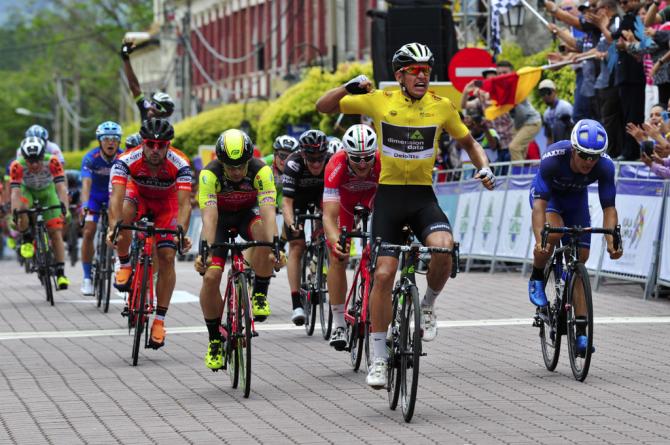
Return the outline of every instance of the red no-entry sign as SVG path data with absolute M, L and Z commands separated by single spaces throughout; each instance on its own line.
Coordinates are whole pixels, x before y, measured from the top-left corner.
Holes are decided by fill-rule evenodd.
M 451 59 L 448 69 L 449 79 L 457 90 L 462 92 L 466 84 L 472 80 L 477 79 L 481 79 L 483 70 L 494 66 L 492 56 L 485 50 L 478 48 L 466 48 L 458 51 Z

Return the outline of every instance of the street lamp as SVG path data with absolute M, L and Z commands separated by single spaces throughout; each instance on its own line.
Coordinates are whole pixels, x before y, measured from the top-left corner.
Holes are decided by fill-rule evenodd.
M 517 4 L 512 6 L 508 6 L 506 12 L 501 14 L 502 18 L 503 25 L 509 28 L 512 34 L 516 35 L 519 29 L 523 26 L 525 18 L 525 6 L 520 2 Z
M 33 112 L 27 109 L 22 107 L 19 107 L 15 109 L 16 114 L 18 114 L 24 116 L 34 117 L 42 119 L 52 120 L 53 121 L 55 119 L 53 115 L 49 113 L 47 113 Z

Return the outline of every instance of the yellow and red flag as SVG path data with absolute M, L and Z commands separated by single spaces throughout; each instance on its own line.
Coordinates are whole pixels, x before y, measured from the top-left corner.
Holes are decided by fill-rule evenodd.
M 542 74 L 543 66 L 538 67 L 524 67 L 515 72 L 497 76 L 487 79 L 483 81 L 482 89 L 489 93 L 492 105 L 486 108 L 485 113 L 486 119 L 492 120 L 508 112 L 518 104 L 526 99 L 539 82 Z

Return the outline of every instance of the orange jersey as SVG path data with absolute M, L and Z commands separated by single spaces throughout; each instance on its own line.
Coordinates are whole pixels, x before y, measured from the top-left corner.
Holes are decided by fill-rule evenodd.
M 188 158 L 184 153 L 172 147 L 168 149 L 165 160 L 158 168 L 156 172 L 152 171 L 143 154 L 143 147 L 139 146 L 124 153 L 116 160 L 111 172 L 111 185 L 117 184 L 126 186 L 131 178 L 140 196 L 149 199 L 176 199 L 178 190 L 191 191 L 192 172 Z
M 17 188 L 22 185 L 30 189 L 37 190 L 42 190 L 54 183 L 65 182 L 65 176 L 63 167 L 57 157 L 47 154 L 41 163 L 39 171 L 34 172 L 30 171 L 24 158 L 20 158 L 12 162 L 10 169 L 10 183 L 12 188 Z

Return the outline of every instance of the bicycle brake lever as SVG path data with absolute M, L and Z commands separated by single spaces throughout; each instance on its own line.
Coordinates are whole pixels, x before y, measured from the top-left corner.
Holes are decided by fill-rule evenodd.
M 613 243 L 615 251 L 619 251 L 622 246 L 621 233 L 620 231 L 621 227 L 619 224 L 615 227 L 613 237 Z

